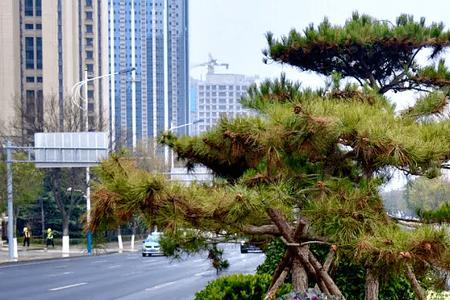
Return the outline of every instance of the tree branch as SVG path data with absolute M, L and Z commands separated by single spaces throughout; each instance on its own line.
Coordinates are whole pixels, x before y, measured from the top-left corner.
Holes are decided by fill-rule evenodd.
M 328 291 L 333 295 L 337 296 L 341 299 L 345 299 L 341 292 L 327 272 L 325 272 L 320 264 L 311 252 L 308 249 L 308 256 L 300 250 L 300 246 L 293 249 L 308 273 L 314 276 L 320 285 L 325 285 Z M 290 243 L 295 243 L 295 240 L 293 238 L 293 233 L 288 224 L 281 213 L 277 210 L 270 207 L 267 211 L 268 215 L 277 226 L 285 239 Z
M 274 299 L 279 288 L 283 283 L 285 280 L 289 272 L 290 268 L 289 266 L 286 266 L 283 270 L 280 275 L 275 282 L 266 295 L 264 299 L 265 300 L 270 300 Z
M 409 280 L 416 295 L 417 299 L 422 300 L 426 300 L 425 292 L 424 291 L 417 280 L 414 274 L 411 266 L 409 262 L 407 262 L 406 265 L 406 275 Z
M 287 250 L 284 255 L 283 257 L 278 264 L 275 270 L 273 275 L 271 285 L 270 283 L 269 292 L 271 289 L 275 284 L 277 280 L 287 265 L 291 264 L 292 260 L 292 258 L 291 254 L 289 250 Z
M 424 222 L 420 220 L 414 219 L 410 219 L 398 217 L 393 216 L 389 215 L 388 214 L 389 218 L 390 218 L 397 221 L 409 222 L 416 223 L 424 224 Z
M 328 272 L 335 255 L 335 251 L 331 248 L 327 256 L 323 265 L 323 267 L 324 271 Z
M 242 231 L 247 234 L 265 234 L 277 236 L 280 236 L 281 234 L 276 225 L 263 225 L 259 226 L 247 225 L 242 227 Z

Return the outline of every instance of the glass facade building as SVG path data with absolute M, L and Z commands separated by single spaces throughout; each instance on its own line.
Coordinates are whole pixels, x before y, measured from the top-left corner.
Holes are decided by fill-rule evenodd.
M 175 126 L 181 125 L 189 122 L 188 79 L 188 0 L 109 0 L 109 45 L 110 69 L 112 73 L 135 67 L 137 71 L 118 74 L 112 78 L 110 84 L 110 117 L 111 131 L 115 136 L 116 146 L 132 146 L 138 141 L 144 140 L 158 136 L 161 132 Z M 186 128 L 180 128 L 178 133 L 182 134 L 186 133 Z

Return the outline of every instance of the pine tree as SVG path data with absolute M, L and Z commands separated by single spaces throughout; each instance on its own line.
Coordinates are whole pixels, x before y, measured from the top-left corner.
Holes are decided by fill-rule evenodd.
M 412 16 L 401 15 L 395 24 L 355 13 L 343 26 L 332 26 L 326 18 L 318 27 L 311 25 L 301 32 L 293 31 L 277 40 L 267 33 L 268 48 L 264 51 L 265 61 L 290 64 L 304 71 L 311 71 L 330 77 L 330 84 L 324 89 L 305 89 L 283 77 L 251 87 L 248 94 L 242 101 L 243 105 L 258 111 L 258 116 L 232 119 L 222 118 L 217 126 L 201 136 L 176 138 L 172 133 L 162 134 L 161 142 L 171 147 L 190 167 L 198 163 L 208 166 L 220 179 L 209 185 L 194 184 L 188 187 L 167 181 L 163 178 L 140 170 L 126 158 L 111 158 L 100 165 L 100 183 L 94 195 L 96 200 L 93 211 L 92 230 L 108 225 L 108 218 L 114 217 L 114 223 L 136 214 L 143 214 L 150 224 L 156 224 L 165 231 L 163 246 L 171 253 L 202 250 L 205 244 L 233 238 L 237 235 L 281 236 L 288 248 L 274 273 L 272 283 L 266 298 L 271 298 L 290 272 L 296 291 L 306 288 L 312 279 L 324 294 L 345 298 L 328 271 L 335 257 L 345 257 L 364 266 L 366 274 L 365 300 L 377 299 L 380 277 L 401 274 L 408 279 L 418 299 L 425 299 L 425 292 L 416 278 L 431 270 L 450 270 L 450 245 L 447 233 L 431 226 L 422 226 L 413 231 L 402 230 L 394 218 L 388 217 L 379 193 L 380 186 L 388 180 L 392 168 L 419 176 L 436 177 L 450 154 L 450 121 L 442 115 L 448 103 L 448 89 L 450 74 L 441 58 L 437 64 L 421 67 L 416 61 L 417 53 L 431 48 L 430 59 L 436 61 L 450 43 L 450 32 L 445 31 L 442 23 L 426 26 L 424 18 L 417 22 Z M 386 95 L 387 91 L 400 92 L 412 90 L 423 92 L 414 105 L 398 114 Z M 320 261 L 310 249 L 314 244 L 327 245 L 329 253 L 325 261 Z M 343 78 L 348 83 L 341 88 Z

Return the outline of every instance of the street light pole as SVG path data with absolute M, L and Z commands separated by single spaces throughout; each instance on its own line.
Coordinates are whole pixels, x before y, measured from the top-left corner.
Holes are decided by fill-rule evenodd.
M 116 75 L 135 71 L 134 66 L 133 68 L 122 70 L 112 73 L 91 78 L 88 78 L 88 73 L 87 68 L 84 72 L 84 80 L 77 83 L 72 87 L 72 100 L 74 104 L 78 106 L 85 111 L 85 129 L 87 133 L 89 130 L 89 114 L 88 83 L 92 81 L 113 76 Z M 90 212 L 91 208 L 90 195 L 90 168 L 86 166 L 86 199 L 87 221 L 88 225 L 90 222 Z M 91 255 L 92 249 L 92 233 L 89 229 L 87 232 L 87 251 L 88 255 Z M 84 86 L 84 96 L 79 98 L 84 98 L 84 107 L 80 106 L 76 101 L 79 95 L 80 89 Z M 111 148 L 114 149 L 115 147 L 115 136 L 111 136 Z M 63 253 L 65 249 L 67 253 L 69 248 L 68 241 L 66 243 L 66 247 L 64 247 L 64 239 L 63 241 Z M 113 134 L 115 127 L 115 119 L 111 125 Z M 115 111 L 115 106 L 111 108 Z
M 86 166 L 86 210 L 87 215 L 86 219 L 89 227 L 90 221 L 90 212 L 91 208 L 90 193 L 90 168 Z M 89 123 L 88 94 L 88 72 L 89 71 L 85 70 L 84 76 L 86 84 L 84 90 L 85 104 L 86 118 L 85 122 L 86 130 L 87 133 L 89 130 Z M 88 227 L 87 234 L 87 254 L 91 256 L 92 246 L 92 233 Z

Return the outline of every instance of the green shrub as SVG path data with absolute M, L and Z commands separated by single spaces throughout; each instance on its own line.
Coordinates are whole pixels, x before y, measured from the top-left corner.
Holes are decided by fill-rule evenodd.
M 259 300 L 263 299 L 267 291 L 271 281 L 271 276 L 267 274 L 246 275 L 240 274 L 232 274 L 234 275 L 224 276 L 210 282 L 205 289 L 196 293 L 194 300 L 250 300 Z M 278 295 L 285 294 L 292 289 L 291 285 L 284 284 L 279 290 Z
M 266 292 L 268 287 L 270 284 L 271 276 L 267 274 L 257 275 L 251 275 L 235 274 L 233 275 L 221 277 L 209 283 L 205 289 L 196 293 L 195 300 L 217 300 L 221 299 L 240 300 L 260 300 Z

